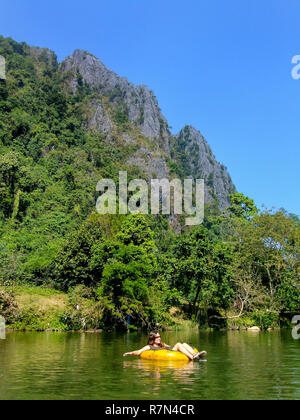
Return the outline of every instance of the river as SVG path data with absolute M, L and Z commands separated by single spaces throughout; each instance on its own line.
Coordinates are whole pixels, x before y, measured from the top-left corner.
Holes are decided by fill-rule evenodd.
M 208 353 L 206 362 L 175 363 L 147 361 L 132 357 L 123 358 L 123 353 L 143 347 L 147 339 L 146 334 L 134 333 L 126 334 L 106 333 L 8 333 L 5 340 L 0 340 L 0 399 L 93 399 L 108 400 L 175 399 L 179 400 L 224 399 L 300 399 L 300 340 L 293 340 L 290 331 L 254 332 L 201 332 L 194 331 L 162 332 L 162 340 L 168 344 L 174 344 L 179 341 L 187 342 Z

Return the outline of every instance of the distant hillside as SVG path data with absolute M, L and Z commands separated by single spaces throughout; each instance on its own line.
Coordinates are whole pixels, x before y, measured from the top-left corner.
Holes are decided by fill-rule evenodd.
M 166 119 L 161 112 L 154 94 L 145 86 L 134 86 L 108 69 L 93 55 L 79 50 L 59 64 L 55 53 L 45 48 L 32 47 L 24 43 L 18 43 L 11 39 L 0 37 L 0 53 L 6 60 L 7 78 L 0 82 L 0 216 L 3 277 L 9 277 L 21 268 L 21 277 L 42 276 L 43 268 L 51 262 L 63 243 L 65 235 L 77 229 L 90 213 L 95 210 L 97 195 L 95 187 L 100 178 L 107 177 L 117 180 L 119 170 L 127 170 L 129 179 L 140 177 L 144 178 L 185 177 L 191 175 L 196 178 L 202 177 L 206 180 L 205 200 L 214 212 L 225 209 L 229 204 L 228 197 L 235 189 L 226 168 L 217 162 L 208 144 L 198 131 L 191 127 L 185 127 L 177 136 L 171 135 Z M 181 232 L 180 219 L 169 218 L 176 232 Z

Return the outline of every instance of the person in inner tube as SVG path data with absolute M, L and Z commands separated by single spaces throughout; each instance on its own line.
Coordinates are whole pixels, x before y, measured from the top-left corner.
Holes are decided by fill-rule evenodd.
M 148 340 L 148 344 L 144 347 L 142 349 L 126 353 L 124 353 L 123 357 L 130 356 L 140 356 L 142 352 L 150 350 L 161 350 L 165 349 L 171 351 L 178 351 L 184 354 L 191 360 L 195 360 L 204 355 L 205 352 L 197 353 L 192 347 L 185 343 L 177 343 L 173 348 L 165 343 L 161 342 L 161 337 L 159 333 L 150 332 Z

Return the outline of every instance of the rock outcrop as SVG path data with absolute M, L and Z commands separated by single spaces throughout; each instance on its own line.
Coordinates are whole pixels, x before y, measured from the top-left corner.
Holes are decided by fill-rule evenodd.
M 137 86 L 130 83 L 126 78 L 120 77 L 112 71 L 107 68 L 98 58 L 87 52 L 80 50 L 76 50 L 73 55 L 66 58 L 61 65 L 61 69 L 64 73 L 72 71 L 74 77 L 69 80 L 70 87 L 75 94 L 78 88 L 78 79 L 77 75 L 79 74 L 83 81 L 97 91 L 110 96 L 111 102 L 117 104 L 121 102 L 126 105 L 126 111 L 128 115 L 129 121 L 136 123 L 146 137 L 152 139 L 162 137 L 166 140 L 169 135 L 168 124 L 161 112 L 153 92 L 143 85 Z
M 205 179 L 205 202 L 211 202 L 216 200 L 220 210 L 225 210 L 230 204 L 228 195 L 235 192 L 235 187 L 225 166 L 217 162 L 213 153 L 210 147 L 205 139 L 198 130 L 191 126 L 187 126 L 174 137 L 172 151 L 173 157 L 178 163 L 186 177 L 191 176 L 194 178 Z
M 134 124 L 140 131 L 155 147 L 139 146 L 137 150 L 128 160 L 128 165 L 136 165 L 144 171 L 148 177 L 167 178 L 170 174 L 170 164 L 179 169 L 178 176 L 198 178 L 205 178 L 205 203 L 212 203 L 218 206 L 220 210 L 225 210 L 230 203 L 228 196 L 236 191 L 226 167 L 217 162 L 209 145 L 200 132 L 193 127 L 187 126 L 176 135 L 170 133 L 167 120 L 162 114 L 153 92 L 143 85 L 139 86 L 132 85 L 125 77 L 120 77 L 115 73 L 107 68 L 99 59 L 86 51 L 76 50 L 73 54 L 65 59 L 60 66 L 60 71 L 66 76 L 68 87 L 75 95 L 78 91 L 80 86 L 86 85 L 95 93 L 105 96 L 110 107 L 120 112 L 121 117 L 125 116 L 128 121 Z M 91 112 L 88 125 L 91 129 L 96 130 L 105 135 L 109 138 L 115 124 L 101 100 L 93 99 L 90 104 Z M 126 144 L 138 144 L 135 138 L 124 130 L 122 137 Z
M 40 61 L 42 61 L 48 66 L 55 68 L 57 67 L 57 57 L 55 53 L 51 50 L 47 48 L 33 47 L 29 46 L 29 52 L 30 56 Z

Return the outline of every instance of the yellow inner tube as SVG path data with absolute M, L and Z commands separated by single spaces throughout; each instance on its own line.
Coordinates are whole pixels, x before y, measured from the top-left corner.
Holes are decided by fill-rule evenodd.
M 180 352 L 176 351 L 172 351 L 164 349 L 160 350 L 148 350 L 141 353 L 140 358 L 146 360 L 156 360 L 175 361 L 189 361 L 190 359 L 184 354 Z M 197 352 L 199 350 L 195 349 L 193 349 Z

